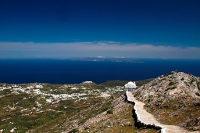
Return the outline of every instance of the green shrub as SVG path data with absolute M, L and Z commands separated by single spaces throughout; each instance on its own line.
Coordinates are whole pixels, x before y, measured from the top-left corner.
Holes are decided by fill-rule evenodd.
M 200 93 L 196 92 L 195 94 L 198 96 L 200 96 Z
M 190 85 L 191 84 L 196 81 L 193 79 L 190 81 Z
M 197 86 L 200 91 L 200 82 L 199 83 L 198 81 Z
M 113 110 L 111 109 L 107 111 L 107 114 L 113 114 Z
M 174 82 L 170 82 L 169 85 L 170 86 L 174 85 L 175 83 Z
M 4 96 L 6 94 L 10 94 L 11 93 L 10 89 L 4 89 L 3 92 Z
M 103 83 L 99 84 L 102 85 L 104 87 L 112 87 L 119 86 L 123 86 L 129 81 L 125 81 L 121 80 L 123 81 L 119 80 L 115 80 L 111 81 L 107 81 Z

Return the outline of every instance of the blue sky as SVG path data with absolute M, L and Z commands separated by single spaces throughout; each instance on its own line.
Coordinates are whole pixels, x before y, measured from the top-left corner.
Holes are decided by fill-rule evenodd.
M 81 57 L 93 56 L 116 57 L 149 58 L 200 58 L 200 0 L 113 0 L 0 0 L 0 58 L 58 58 Z

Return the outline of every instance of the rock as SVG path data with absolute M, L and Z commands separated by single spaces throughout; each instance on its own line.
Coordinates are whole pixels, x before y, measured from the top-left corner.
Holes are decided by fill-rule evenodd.
M 127 122 L 123 125 L 126 126 L 132 126 L 132 123 L 131 122 Z
M 187 109 L 187 107 L 183 106 L 180 108 L 180 110 L 185 112 Z
M 200 106 L 200 102 L 199 101 L 195 101 L 193 102 L 194 106 Z

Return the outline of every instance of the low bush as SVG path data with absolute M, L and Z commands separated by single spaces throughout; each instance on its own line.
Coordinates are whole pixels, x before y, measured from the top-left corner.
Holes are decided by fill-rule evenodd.
M 196 92 L 195 94 L 198 96 L 200 96 L 200 93 Z
M 170 86 L 174 85 L 175 83 L 174 82 L 170 82 L 169 85 Z
M 113 114 L 113 110 L 111 109 L 107 111 L 107 114 Z

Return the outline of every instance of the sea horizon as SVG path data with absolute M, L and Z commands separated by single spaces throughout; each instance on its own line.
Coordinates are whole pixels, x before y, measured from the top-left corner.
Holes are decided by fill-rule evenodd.
M 199 68 L 200 64 L 200 59 L 153 59 L 131 58 L 99 58 L 90 57 L 86 58 L 81 58 L 59 59 L 0 59 L 0 83 L 18 84 L 29 83 L 39 83 L 62 84 L 78 84 L 84 81 L 92 81 L 97 84 L 105 82 L 109 80 L 121 80 L 134 81 L 143 80 L 151 78 L 155 78 L 168 73 L 175 70 L 191 74 L 195 76 L 200 77 L 200 72 Z

